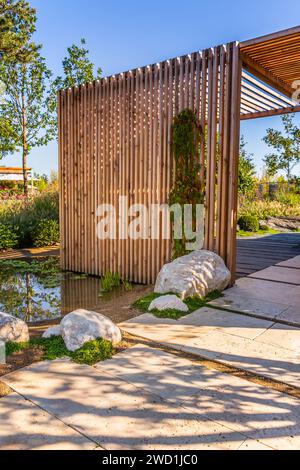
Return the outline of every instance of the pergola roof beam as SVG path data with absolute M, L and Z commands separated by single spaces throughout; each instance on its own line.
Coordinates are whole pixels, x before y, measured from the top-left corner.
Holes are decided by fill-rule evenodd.
M 285 108 L 280 108 L 276 110 L 268 111 L 254 112 L 256 113 L 241 114 L 240 120 L 247 120 L 266 117 L 293 113 L 300 112 L 300 105 L 295 105 L 297 106 L 293 106 Z
M 242 54 L 243 67 L 248 71 L 253 74 L 258 78 L 287 96 L 290 97 L 292 96 L 293 90 L 288 84 L 279 78 L 269 70 L 265 68 L 257 62 L 252 59 L 244 53 Z

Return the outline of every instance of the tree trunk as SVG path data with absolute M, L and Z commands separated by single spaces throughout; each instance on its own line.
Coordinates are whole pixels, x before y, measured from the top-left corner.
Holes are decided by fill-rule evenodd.
M 23 179 L 23 185 L 24 195 L 28 198 L 28 185 L 27 162 L 28 149 L 27 140 L 27 114 L 25 97 L 25 93 L 26 65 L 24 65 L 23 70 L 23 76 L 22 99 L 22 157 Z

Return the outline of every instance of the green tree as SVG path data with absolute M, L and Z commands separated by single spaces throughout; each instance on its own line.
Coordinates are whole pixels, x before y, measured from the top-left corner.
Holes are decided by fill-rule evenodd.
M 37 50 L 29 61 L 20 62 L 2 61 L 0 65 L 0 75 L 6 88 L 5 97 L 5 102 L 0 107 L 0 121 L 5 121 L 12 132 L 2 135 L 0 132 L 0 146 L 3 152 L 10 152 L 16 150 L 22 152 L 22 160 L 24 187 L 24 194 L 28 195 L 28 180 L 26 171 L 28 156 L 32 148 L 45 145 L 55 138 L 56 128 L 56 119 L 55 106 L 51 98 L 50 82 L 51 82 L 51 72 L 47 67 L 44 59 Z
M 266 135 L 263 140 L 270 147 L 274 149 L 274 152 L 267 155 L 264 160 L 269 175 L 274 176 L 279 170 L 283 170 L 286 174 L 289 182 L 291 181 L 293 168 L 300 162 L 300 128 L 293 122 L 295 114 L 282 116 L 282 120 L 284 128 L 284 133 L 278 130 L 272 129 L 268 129 Z
M 64 58 L 62 63 L 64 75 L 57 77 L 53 84 L 55 91 L 80 85 L 84 83 L 91 82 L 100 78 L 102 73 L 101 67 L 97 69 L 96 74 L 94 71 L 94 65 L 89 58 L 89 50 L 85 48 L 86 43 L 85 39 L 81 39 L 80 47 L 74 44 L 69 48 L 67 50 L 68 55 Z
M 244 138 L 242 135 L 240 145 L 239 168 L 239 177 L 238 186 L 240 195 L 245 195 L 249 194 L 254 191 L 255 183 L 255 177 L 256 171 L 255 166 L 253 162 L 253 155 L 247 153 L 246 148 L 246 143 Z
M 25 56 L 32 53 L 36 50 L 36 46 L 30 42 L 31 37 L 35 30 L 36 16 L 36 12 L 27 1 L 21 0 L 0 0 L 0 59 L 14 61 L 23 60 Z

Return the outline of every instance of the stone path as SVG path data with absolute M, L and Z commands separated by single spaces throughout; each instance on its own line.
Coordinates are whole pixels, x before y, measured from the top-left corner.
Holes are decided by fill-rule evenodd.
M 239 450 L 252 449 L 291 449 L 300 447 L 300 400 L 232 376 L 213 370 L 168 353 L 141 345 L 137 345 L 116 356 L 112 360 L 98 364 L 95 368 L 79 365 L 63 360 L 34 365 L 6 377 L 5 382 L 17 392 L 0 400 L 0 449 L 19 449 L 68 448 L 95 449 L 98 444 L 99 449 L 115 450 L 120 449 L 173 449 L 217 449 Z
M 283 382 L 294 387 L 300 388 L 300 258 L 299 256 L 275 267 L 267 269 L 245 278 L 239 279 L 234 287 L 228 290 L 223 297 L 211 303 L 209 307 L 205 307 L 176 321 L 169 319 L 160 319 L 150 314 L 145 314 L 120 325 L 122 329 L 130 333 L 168 346 L 182 351 L 230 365 L 270 379 Z M 278 272 L 283 274 L 284 281 L 280 281 Z

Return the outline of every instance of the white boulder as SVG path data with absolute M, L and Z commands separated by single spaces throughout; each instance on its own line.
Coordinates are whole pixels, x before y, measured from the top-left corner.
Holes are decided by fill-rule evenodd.
M 48 339 L 52 337 L 56 337 L 61 336 L 61 329 L 60 325 L 58 326 L 56 326 L 48 328 L 43 334 L 42 337 L 46 339 Z
M 198 296 L 202 298 L 206 297 L 209 293 L 216 290 L 223 291 L 229 284 L 231 277 L 230 272 L 227 268 L 222 258 L 216 254 L 212 252 L 204 250 L 198 250 L 188 255 L 179 258 L 170 263 L 165 265 L 160 272 L 157 279 L 154 292 L 161 294 L 174 293 L 179 295 L 182 300 L 192 296 Z
M 60 326 L 62 336 L 66 346 L 69 351 L 73 352 L 81 348 L 87 342 L 100 338 L 111 341 L 114 344 L 119 343 L 122 339 L 121 331 L 111 320 L 100 313 L 79 309 L 65 316 L 62 320 Z
M 169 309 L 176 310 L 184 312 L 189 312 L 189 309 L 187 305 L 175 295 L 166 295 L 156 299 L 150 304 L 149 309 L 150 312 L 154 310 L 162 311 L 169 310 Z
M 5 313 L 0 313 L 0 341 L 5 342 L 9 342 L 9 341 L 18 343 L 25 342 L 29 341 L 29 330 L 27 324 L 23 321 L 17 318 Z

